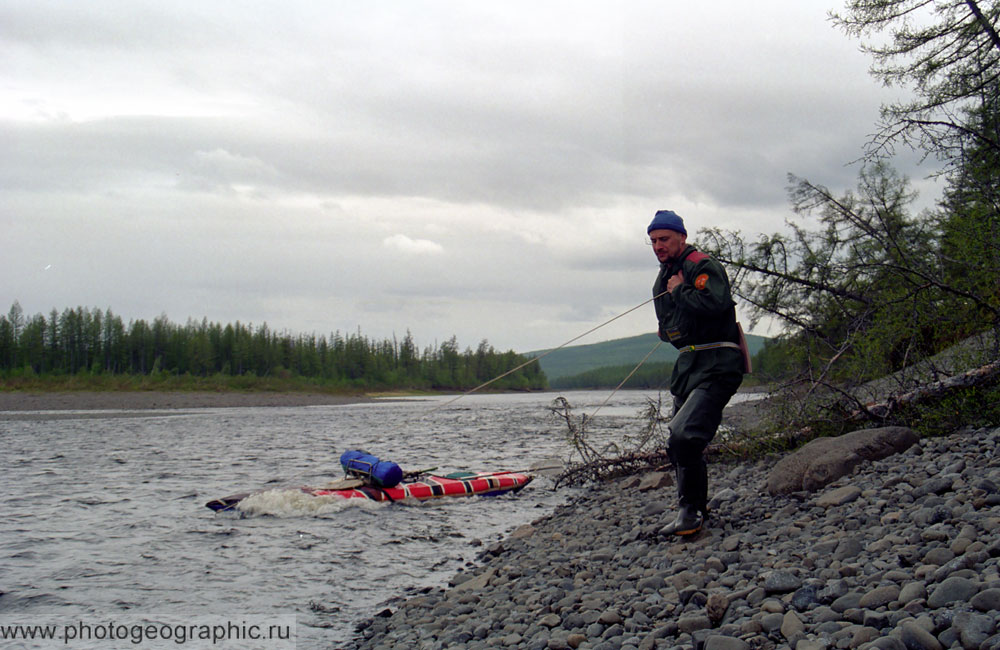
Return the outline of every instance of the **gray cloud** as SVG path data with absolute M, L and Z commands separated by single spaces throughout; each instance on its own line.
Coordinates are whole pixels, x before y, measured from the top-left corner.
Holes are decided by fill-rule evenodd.
M 0 6 L 0 77 L 5 91 L 0 102 L 0 226 L 4 231 L 1 303 L 19 300 L 28 312 L 81 304 L 109 306 L 127 316 L 241 320 L 301 331 L 363 330 L 373 337 L 411 329 L 422 345 L 457 334 L 464 345 L 486 338 L 502 347 L 551 348 L 583 325 L 646 300 L 656 263 L 643 243 L 644 227 L 657 207 L 678 208 L 691 226 L 724 226 L 755 232 L 779 229 L 788 212 L 785 189 L 788 171 L 843 190 L 855 184 L 855 160 L 888 92 L 866 77 L 867 60 L 825 21 L 826 2 L 614 3 L 264 2 L 162 3 L 110 0 L 76 3 L 13 0 Z M 608 330 L 609 336 L 649 330 L 647 314 Z

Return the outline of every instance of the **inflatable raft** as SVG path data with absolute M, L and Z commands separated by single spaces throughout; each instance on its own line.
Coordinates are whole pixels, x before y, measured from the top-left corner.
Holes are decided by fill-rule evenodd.
M 408 499 L 423 500 L 447 497 L 484 496 L 493 496 L 509 492 L 516 492 L 530 483 L 533 477 L 527 474 L 511 472 L 492 472 L 488 473 L 458 473 L 445 476 L 426 476 L 415 480 L 403 481 L 391 487 L 384 487 L 359 480 L 346 479 L 325 487 L 305 487 L 295 488 L 310 496 L 317 497 L 358 498 L 381 502 L 399 501 Z M 215 511 L 224 511 L 233 509 L 244 499 L 259 492 L 245 492 L 213 500 L 204 505 Z

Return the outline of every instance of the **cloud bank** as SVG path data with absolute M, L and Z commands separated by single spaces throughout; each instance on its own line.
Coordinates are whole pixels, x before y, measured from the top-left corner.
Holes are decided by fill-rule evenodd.
M 858 168 L 852 167 L 888 93 L 867 76 L 868 61 L 826 21 L 827 2 L 624 3 L 290 2 L 11 1 L 0 6 L 0 80 L 0 137 L 6 154 L 0 160 L 1 304 L 19 300 L 27 314 L 80 305 L 112 309 L 123 317 L 252 322 L 303 333 L 360 330 L 375 338 L 411 331 L 421 346 L 456 335 L 464 347 L 486 338 L 499 349 L 550 348 L 647 299 L 657 265 L 645 242 L 645 225 L 657 209 L 668 207 L 684 215 L 691 231 L 716 225 L 752 233 L 779 230 L 789 212 L 784 188 L 789 171 L 842 190 L 853 186 Z M 595 334 L 591 341 L 641 333 L 654 328 L 651 307 Z

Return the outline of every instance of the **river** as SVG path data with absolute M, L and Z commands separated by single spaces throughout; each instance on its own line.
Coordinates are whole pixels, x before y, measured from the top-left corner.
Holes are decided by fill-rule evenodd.
M 565 424 L 547 409 L 558 393 L 505 395 L 469 395 L 455 402 L 438 397 L 319 407 L 83 412 L 50 418 L 44 413 L 0 420 L 3 454 L 0 460 L 0 623 L 9 635 L 44 626 L 56 637 L 49 641 L 0 641 L 1 648 L 209 647 L 330 649 L 350 638 L 358 621 L 381 610 L 395 598 L 440 585 L 475 561 L 477 553 L 517 527 L 549 513 L 569 496 L 569 489 L 553 490 L 551 480 L 541 476 L 519 494 L 488 498 L 444 499 L 417 505 L 285 498 L 259 502 L 250 512 L 214 513 L 203 505 L 211 499 L 246 490 L 320 484 L 343 475 L 337 459 L 346 449 L 363 449 L 410 470 L 436 466 L 441 471 L 525 470 L 569 457 Z M 638 412 L 653 395 L 623 390 L 602 407 L 592 425 L 595 435 L 615 437 L 639 428 Z M 592 413 L 608 394 L 582 391 L 563 393 L 580 413 Z M 258 628 L 271 631 L 267 640 L 247 641 Z M 225 626 L 226 634 L 207 641 Z

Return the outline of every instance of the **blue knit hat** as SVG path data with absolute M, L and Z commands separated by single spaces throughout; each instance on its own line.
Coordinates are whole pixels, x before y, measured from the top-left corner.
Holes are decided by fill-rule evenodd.
M 674 212 L 670 210 L 658 210 L 647 229 L 647 234 L 655 230 L 672 230 L 680 233 L 686 236 L 687 234 L 682 218 Z

